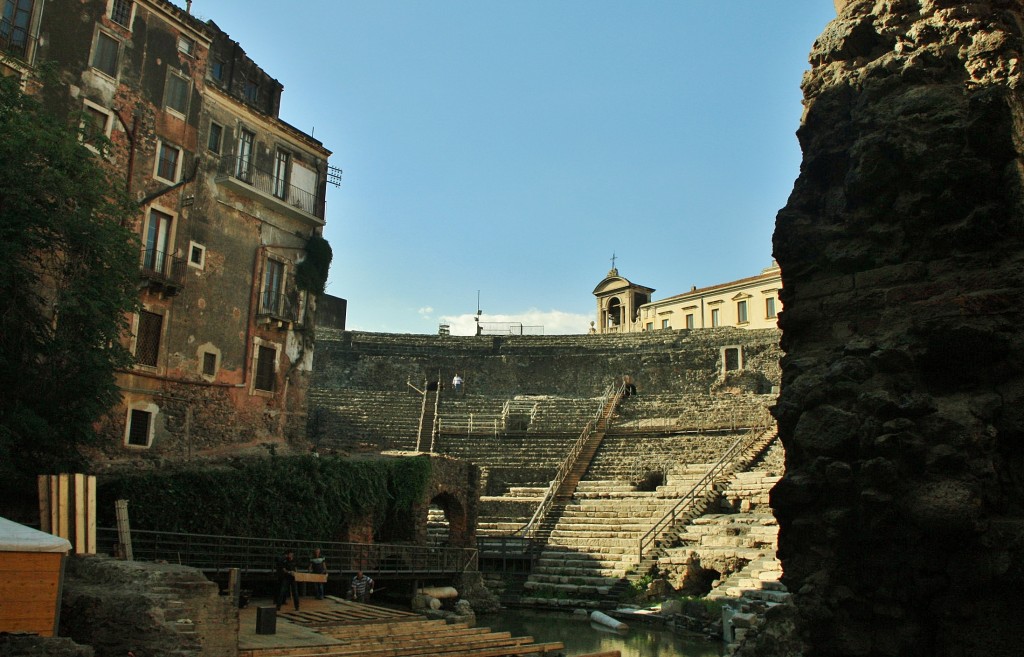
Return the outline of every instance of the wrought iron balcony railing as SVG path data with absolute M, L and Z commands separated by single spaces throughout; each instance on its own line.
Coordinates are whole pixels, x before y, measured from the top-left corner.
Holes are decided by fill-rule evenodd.
M 287 179 L 257 167 L 251 158 L 242 158 L 232 155 L 221 158 L 219 166 L 219 173 L 239 182 L 268 196 L 276 198 L 280 203 L 317 218 L 323 219 L 323 204 L 318 202 L 317 194 L 300 188 L 290 184 Z
M 295 323 L 299 323 L 299 306 L 297 292 L 295 291 L 275 294 L 264 291 L 260 296 L 257 313 L 257 317 L 266 317 Z
M 141 254 L 141 276 L 151 282 L 169 289 L 173 292 L 184 286 L 187 269 L 187 263 L 184 259 L 165 252 L 143 247 Z

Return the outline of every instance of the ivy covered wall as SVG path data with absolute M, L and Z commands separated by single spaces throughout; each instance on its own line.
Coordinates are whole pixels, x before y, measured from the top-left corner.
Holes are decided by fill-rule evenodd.
M 151 471 L 104 476 L 98 490 L 101 526 L 115 526 L 115 500 L 127 498 L 132 529 L 331 541 L 343 540 L 350 523 L 363 524 L 372 519 L 376 541 L 406 541 L 414 538 L 416 508 L 426 492 L 431 473 L 431 462 L 427 456 L 392 458 L 352 459 L 306 455 L 294 457 L 275 456 L 234 461 L 230 464 L 213 467 Z

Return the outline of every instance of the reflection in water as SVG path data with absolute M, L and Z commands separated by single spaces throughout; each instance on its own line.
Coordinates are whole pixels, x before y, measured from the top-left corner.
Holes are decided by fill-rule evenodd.
M 537 642 L 562 641 L 565 645 L 565 654 L 570 656 L 591 653 L 618 650 L 623 657 L 720 657 L 722 649 L 721 641 L 708 641 L 697 638 L 679 636 L 672 631 L 643 623 L 631 623 L 628 631 L 620 632 L 590 622 L 588 616 L 529 610 L 508 609 L 496 614 L 478 616 L 476 625 L 498 631 L 509 631 L 514 636 L 531 636 Z

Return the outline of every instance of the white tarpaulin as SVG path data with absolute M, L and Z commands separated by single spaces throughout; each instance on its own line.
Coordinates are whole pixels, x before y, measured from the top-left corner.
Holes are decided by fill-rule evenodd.
M 0 552 L 31 552 L 66 553 L 71 550 L 71 545 L 68 540 L 25 526 L 2 517 L 0 517 Z

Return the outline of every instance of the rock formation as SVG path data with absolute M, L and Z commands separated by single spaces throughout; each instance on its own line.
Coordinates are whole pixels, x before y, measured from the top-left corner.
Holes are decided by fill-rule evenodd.
M 1018 655 L 1022 638 L 1008 601 L 1024 587 L 1024 376 L 1024 268 L 1021 147 L 1024 128 L 1021 61 L 1024 14 L 1020 1 L 837 0 L 838 15 L 814 45 L 803 84 L 805 111 L 799 135 L 805 159 L 788 205 L 778 214 L 773 250 L 783 272 L 783 384 L 776 412 L 786 453 L 786 475 L 773 492 L 772 504 L 781 526 L 779 554 L 785 570 L 783 581 L 796 598 L 799 632 L 809 655 Z

